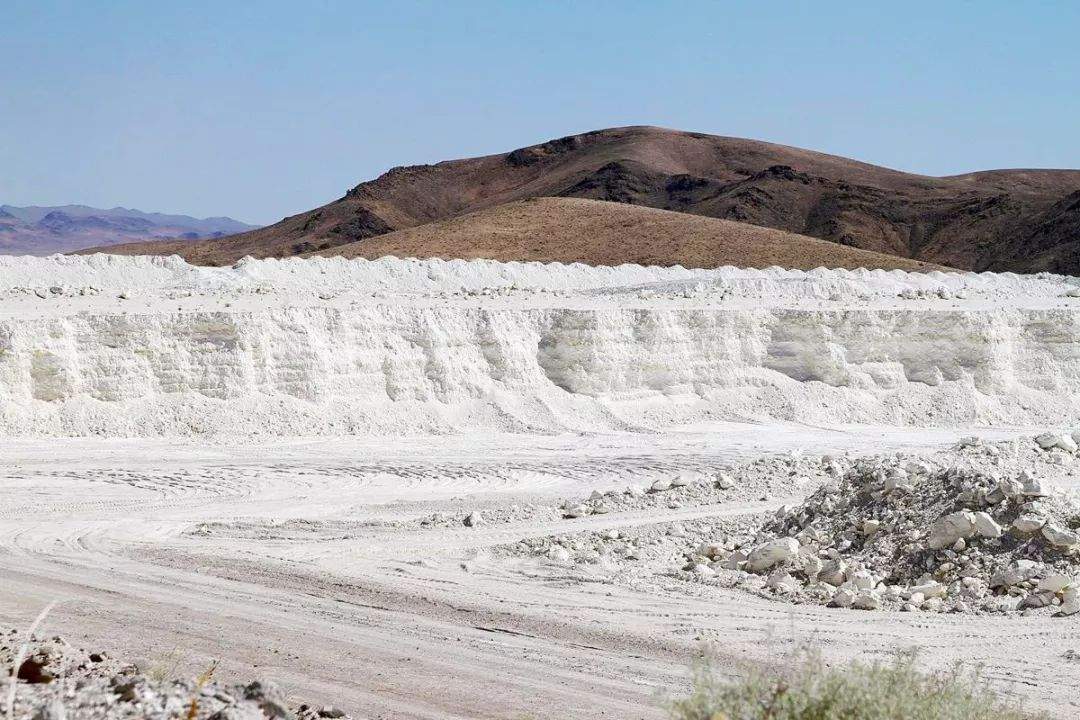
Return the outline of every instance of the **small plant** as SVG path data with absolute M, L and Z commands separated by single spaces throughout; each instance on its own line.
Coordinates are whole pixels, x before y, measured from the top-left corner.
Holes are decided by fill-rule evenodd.
M 196 684 L 186 717 L 186 720 L 195 720 L 198 714 L 199 709 L 199 705 L 198 701 L 200 693 L 205 686 L 212 678 L 217 666 L 217 661 L 215 660 L 210 665 L 196 680 Z
M 182 657 L 179 648 L 174 648 L 159 658 L 146 672 L 146 676 L 153 682 L 160 683 L 175 679 Z
M 1024 712 L 1015 704 L 1002 699 L 990 688 L 977 669 L 959 665 L 948 671 L 926 673 L 917 669 L 917 653 L 913 651 L 900 652 L 889 662 L 868 664 L 856 662 L 841 668 L 828 668 L 818 652 L 802 650 L 789 670 L 778 672 L 752 670 L 742 679 L 719 678 L 709 661 L 695 667 L 693 692 L 689 697 L 670 703 L 671 716 L 676 720 L 1034 720 L 1043 716 Z
M 55 605 L 55 601 L 46 606 L 35 619 L 27 630 L 26 639 L 14 656 L 10 673 L 10 677 L 5 709 L 7 720 L 14 720 L 14 709 L 18 680 L 18 672 L 26 655 L 35 632 L 51 611 Z

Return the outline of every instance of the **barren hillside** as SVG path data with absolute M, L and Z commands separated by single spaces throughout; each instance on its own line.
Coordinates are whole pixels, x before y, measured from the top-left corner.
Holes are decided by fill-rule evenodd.
M 887 269 L 924 270 L 935 267 L 922 262 L 866 251 L 796 234 L 742 223 L 616 203 L 572 198 L 535 198 L 513 202 L 461 216 L 318 251 L 317 255 L 376 258 L 386 256 L 486 259 L 618 265 L 624 263 L 667 266 L 708 267 L 731 265 L 742 267 L 778 266 L 797 269 L 878 267 Z
M 265 257 L 311 253 L 533 197 L 575 197 L 652 207 L 769 227 L 900 257 L 977 270 L 1080 272 L 1080 170 L 1000 170 L 940 178 L 909 174 L 835 156 L 770 143 L 648 127 L 629 127 L 587 132 L 492 156 L 392 169 L 375 180 L 359 184 L 339 200 L 264 228 L 219 240 L 184 243 L 134 244 L 109 250 L 128 254 L 177 253 L 196 263 L 226 264 L 246 255 Z M 642 250 L 623 244 L 627 257 Z

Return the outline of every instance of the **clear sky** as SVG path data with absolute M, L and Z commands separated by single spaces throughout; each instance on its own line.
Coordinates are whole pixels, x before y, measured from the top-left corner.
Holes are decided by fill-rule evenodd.
M 509 1 L 270 2 L 113 0 L 4 0 L 0 9 L 0 204 L 80 204 L 223 216 L 264 223 L 325 203 L 390 167 L 498 152 L 579 131 L 629 124 L 648 124 L 781 142 L 935 176 L 996 167 L 1080 167 L 1080 1 L 805 2 Z

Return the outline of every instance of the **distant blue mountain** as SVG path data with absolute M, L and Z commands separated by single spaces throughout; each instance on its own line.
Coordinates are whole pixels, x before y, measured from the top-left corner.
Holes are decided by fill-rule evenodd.
M 120 207 L 104 209 L 80 205 L 22 207 L 0 204 L 0 254 L 20 254 L 41 255 L 78 250 L 83 248 L 152 239 L 171 238 L 194 240 L 221 237 L 246 231 L 257 227 L 226 217 L 198 218 L 182 215 L 150 213 Z

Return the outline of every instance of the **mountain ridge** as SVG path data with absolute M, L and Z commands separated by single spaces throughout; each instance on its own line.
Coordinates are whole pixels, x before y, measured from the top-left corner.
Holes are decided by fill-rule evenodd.
M 394 168 L 372 180 L 360 183 L 337 200 L 260 229 L 183 248 L 145 245 L 115 248 L 115 252 L 179 252 L 212 264 L 227 264 L 244 256 L 279 257 L 317 252 L 532 197 L 572 197 L 644 206 L 760 226 L 882 254 L 970 270 L 1080 272 L 1080 207 L 1069 198 L 1080 189 L 1080 170 L 991 170 L 944 177 L 918 175 L 824 153 L 774 143 L 642 126 L 633 126 L 580 133 L 499 154 Z
M 191 216 L 141 211 L 122 207 L 105 209 L 82 205 L 71 204 L 59 206 L 0 206 L 0 253 L 41 255 L 79 250 L 85 247 L 99 247 L 153 238 L 183 238 L 188 241 L 226 236 L 257 227 L 226 217 L 196 218 Z

